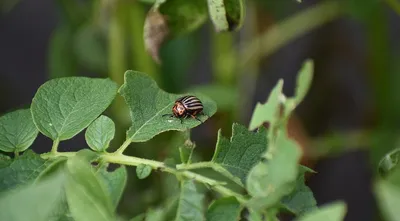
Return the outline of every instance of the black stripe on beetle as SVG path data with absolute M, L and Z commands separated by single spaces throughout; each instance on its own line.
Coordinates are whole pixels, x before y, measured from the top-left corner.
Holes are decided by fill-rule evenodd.
M 191 117 L 203 123 L 197 116 L 201 114 L 205 114 L 203 112 L 203 104 L 197 97 L 189 95 L 191 96 L 184 96 L 177 99 L 172 109 L 172 114 L 165 114 L 162 116 L 166 116 L 175 117 L 181 120 L 181 124 L 182 123 L 182 119 L 189 117 Z

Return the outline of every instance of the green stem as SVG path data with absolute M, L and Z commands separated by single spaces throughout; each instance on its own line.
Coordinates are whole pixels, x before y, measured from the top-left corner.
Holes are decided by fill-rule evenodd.
M 127 147 L 131 144 L 132 140 L 130 139 L 126 139 L 128 140 L 125 140 L 123 144 L 114 152 L 116 155 L 121 155 Z
M 19 152 L 17 151 L 14 152 L 14 156 L 15 158 L 19 157 Z
M 58 138 L 54 140 L 53 143 L 51 151 L 51 153 L 55 153 L 53 154 L 57 153 L 58 146 L 60 141 L 59 142 L 59 138 Z
M 43 159 L 46 159 L 58 157 L 72 157 L 76 155 L 76 152 L 54 152 L 56 153 L 52 152 L 46 152 L 48 153 L 44 153 L 40 155 Z
M 173 174 L 177 176 L 185 177 L 189 179 L 192 179 L 198 182 L 209 185 L 211 188 L 225 196 L 234 196 L 238 201 L 242 203 L 246 203 L 247 199 L 242 195 L 235 192 L 221 185 L 224 184 L 220 182 L 201 175 L 190 171 L 181 171 L 165 166 L 165 164 L 161 162 L 129 156 L 124 155 L 112 154 L 106 154 L 102 156 L 103 161 L 104 160 L 111 163 L 116 163 L 126 165 L 137 166 L 141 164 L 147 165 L 155 169 L 159 170 Z

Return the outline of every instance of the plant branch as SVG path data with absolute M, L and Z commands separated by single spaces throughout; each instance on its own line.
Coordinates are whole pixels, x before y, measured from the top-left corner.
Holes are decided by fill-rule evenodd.
M 122 155 L 122 154 L 126 148 L 130 145 L 132 141 L 131 139 L 126 139 L 128 140 L 125 140 L 123 144 L 114 152 L 116 155 Z
M 58 138 L 54 140 L 53 143 L 51 151 L 51 153 L 57 153 L 58 146 L 60 141 L 59 142 L 59 138 Z
M 241 203 L 246 203 L 247 199 L 242 195 L 235 192 L 223 186 L 224 183 L 215 180 L 193 172 L 189 171 L 181 171 L 167 166 L 162 162 L 145 159 L 129 156 L 116 154 L 106 154 L 102 155 L 102 159 L 107 162 L 135 166 L 142 164 L 148 165 L 154 169 L 159 170 L 173 174 L 177 176 L 180 176 L 195 180 L 196 181 L 201 183 L 206 184 L 216 191 L 220 193 L 225 196 L 234 196 Z

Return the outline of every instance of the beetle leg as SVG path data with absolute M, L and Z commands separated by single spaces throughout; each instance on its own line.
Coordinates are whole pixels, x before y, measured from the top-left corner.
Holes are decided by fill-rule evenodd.
M 197 120 L 201 122 L 202 123 L 204 122 L 199 119 L 199 118 L 194 115 L 190 115 L 192 118 Z

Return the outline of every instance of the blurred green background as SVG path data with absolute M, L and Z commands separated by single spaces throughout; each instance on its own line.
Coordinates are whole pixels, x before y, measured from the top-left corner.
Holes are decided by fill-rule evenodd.
M 247 126 L 256 102 L 264 102 L 279 78 L 285 80 L 284 93 L 288 96 L 292 96 L 297 72 L 306 58 L 313 58 L 315 63 L 315 77 L 310 91 L 305 100 L 299 107 L 289 125 L 292 136 L 299 141 L 305 152 L 303 162 L 318 172 L 307 180 L 320 205 L 338 199 L 344 199 L 348 204 L 349 210 L 346 220 L 374 220 L 378 216 L 371 190 L 372 178 L 377 175 L 379 160 L 389 151 L 398 147 L 400 115 L 400 63 L 398 63 L 400 48 L 400 2 L 396 0 L 346 0 L 338 1 L 304 0 L 300 3 L 295 0 L 248 0 L 244 2 L 246 10 L 243 26 L 238 32 L 226 33 L 217 33 L 209 20 L 197 30 L 175 37 L 164 44 L 161 49 L 162 65 L 157 65 L 145 51 L 143 37 L 143 26 L 147 12 L 153 4 L 153 0 L 0 0 L 0 114 L 29 105 L 38 87 L 48 79 L 69 76 L 108 77 L 122 85 L 125 70 L 137 70 L 151 75 L 165 92 L 180 93 L 196 90 L 205 93 L 217 102 L 219 112 L 204 124 L 192 130 L 191 138 L 196 144 L 196 160 L 210 159 L 214 150 L 218 128 L 225 136 L 230 137 L 232 123 L 237 122 Z M 174 177 L 155 172 L 148 179 L 139 181 L 134 175 L 134 170 L 129 167 L 129 180 L 118 211 L 128 217 L 141 213 L 151 206 L 159 205 L 168 196 L 174 193 Z M 169 132 L 157 136 L 147 143 L 132 144 L 126 154 L 164 161 L 167 157 L 177 159 L 177 147 L 182 141 L 181 133 Z M 123 101 L 120 96 L 106 112 L 117 124 L 117 135 L 111 144 L 115 148 L 125 139 L 125 131 L 130 125 L 130 119 Z M 61 150 L 78 150 L 86 146 L 83 134 L 61 144 Z M 33 149 L 39 153 L 50 151 L 51 141 L 41 135 L 34 143 Z

